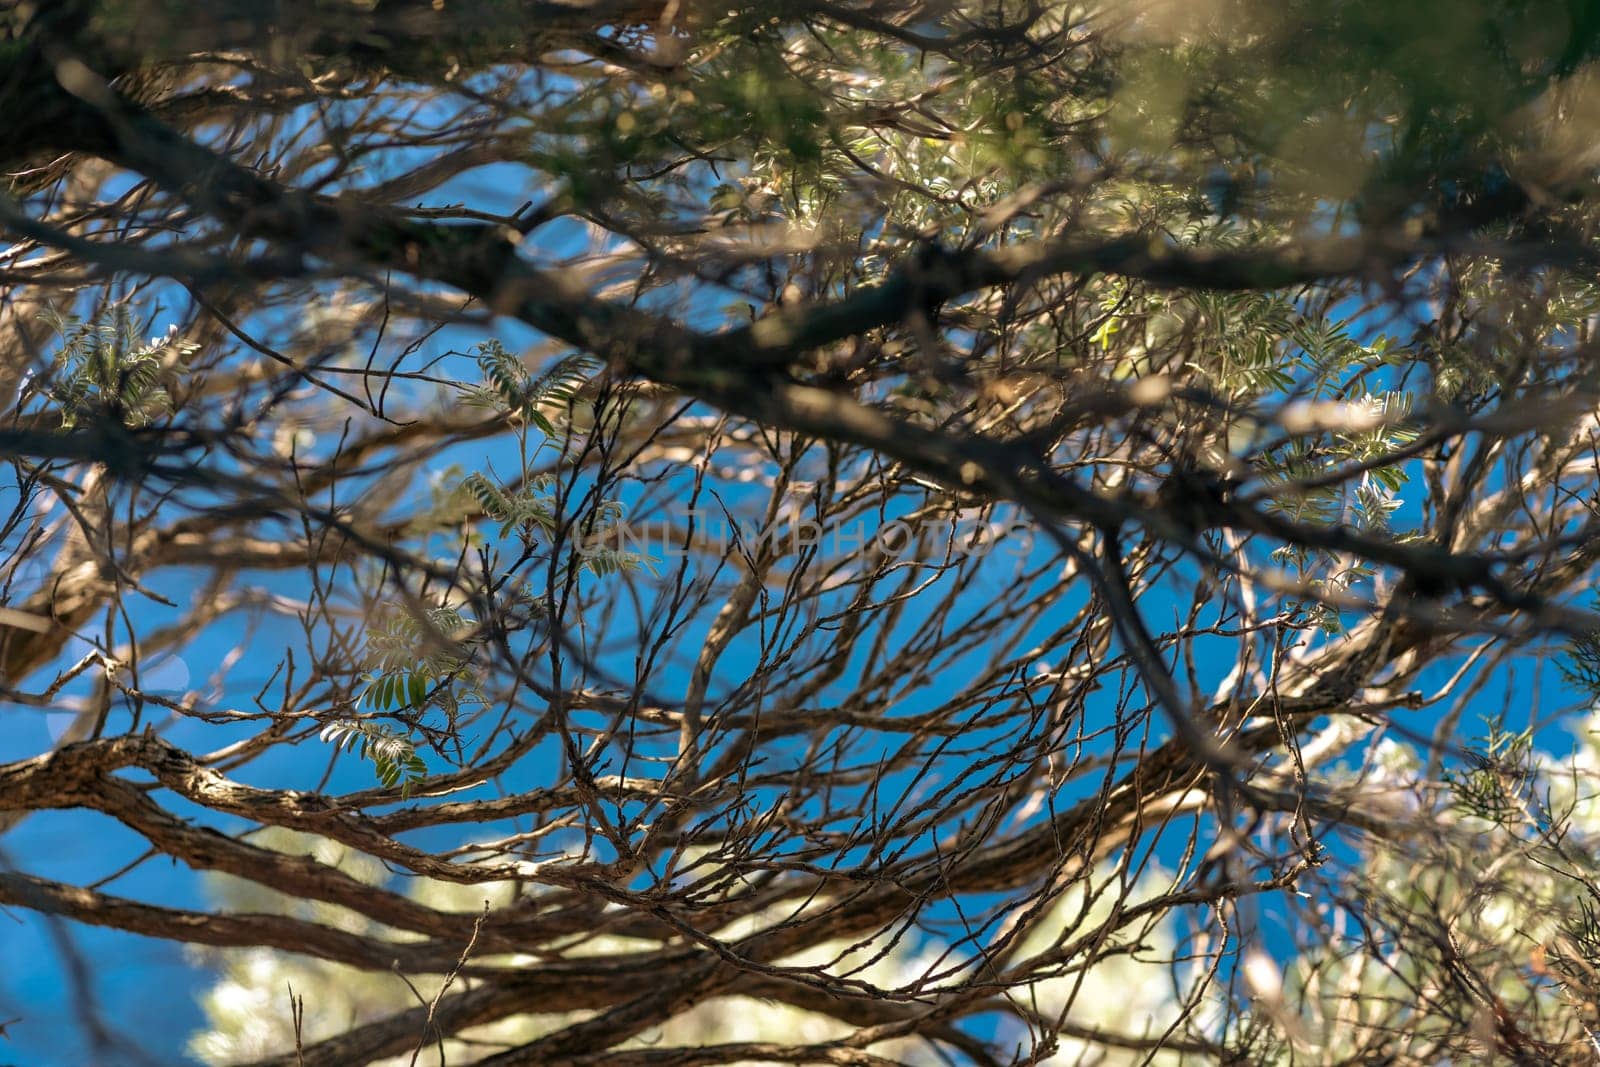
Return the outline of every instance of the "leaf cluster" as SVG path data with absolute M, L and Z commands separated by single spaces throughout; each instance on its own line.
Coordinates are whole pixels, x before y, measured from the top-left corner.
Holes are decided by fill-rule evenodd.
M 86 319 L 47 308 L 42 315 L 61 341 L 53 363 L 53 376 L 44 391 L 58 405 L 62 428 L 72 428 L 88 417 L 104 414 L 129 427 L 142 427 L 173 410 L 173 400 L 165 384 L 172 366 L 199 348 L 195 343 L 177 337 L 175 328 L 163 336 L 140 340 L 138 324 L 126 304 L 118 304 L 102 316 Z

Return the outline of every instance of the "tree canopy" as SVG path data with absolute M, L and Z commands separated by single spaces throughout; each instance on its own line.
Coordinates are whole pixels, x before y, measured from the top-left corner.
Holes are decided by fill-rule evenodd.
M 74 1062 L 262 1064 L 1279 1064 L 1590 1063 L 1600 1046 L 1600 824 L 1588 714 L 1600 697 L 1600 460 L 1599 7 L 1584 0 L 1103 0 L 792 0 L 745 6 L 686 0 L 61 0 L 0 4 L 0 517 L 0 680 L 10 724 L 0 756 L 0 899 L 24 944 L 49 947 L 53 1006 L 0 986 L 0 1033 L 21 1049 L 73 1049 Z M 211 988 L 148 985 L 143 1018 L 102 989 L 108 958 L 178 944 Z M 191 1036 L 152 1022 L 205 1015 Z

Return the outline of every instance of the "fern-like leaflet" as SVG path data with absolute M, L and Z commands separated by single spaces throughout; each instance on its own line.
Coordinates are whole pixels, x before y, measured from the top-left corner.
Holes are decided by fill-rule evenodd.
M 581 354 L 564 357 L 542 374 L 534 377 L 498 340 L 489 340 L 476 346 L 478 365 L 484 376 L 484 383 L 467 391 L 469 400 L 495 406 L 532 424 L 547 436 L 556 436 L 556 426 L 543 407 L 567 407 L 602 364 L 593 357 Z
M 462 699 L 483 699 L 471 669 L 470 640 L 462 637 L 475 623 L 452 606 L 429 608 L 421 620 L 403 610 L 391 610 L 376 619 L 367 634 L 367 683 L 357 703 L 375 713 L 392 715 L 403 712 L 415 717 L 431 705 L 443 710 L 453 731 Z M 320 736 L 340 748 L 355 751 L 372 762 L 379 782 L 389 789 L 400 783 L 404 797 L 427 776 L 427 767 L 408 734 L 368 718 L 342 718 L 326 726 Z
M 353 751 L 373 763 L 376 777 L 384 788 L 393 788 L 398 784 L 404 799 L 427 778 L 427 766 L 408 737 L 380 723 L 357 719 L 341 719 L 325 726 L 320 735 L 323 741 L 332 743 L 336 750 Z
M 53 376 L 45 392 L 58 405 L 63 428 L 72 428 L 83 418 L 99 411 L 109 412 L 126 426 L 141 427 L 172 410 L 172 399 L 163 383 L 170 366 L 198 348 L 196 344 L 177 338 L 175 326 L 166 335 L 141 342 L 136 321 L 125 306 L 118 306 L 105 316 L 89 321 L 48 309 L 41 315 L 61 339 L 61 348 L 56 355 Z
M 550 496 L 554 480 L 545 475 L 534 479 L 526 486 L 518 490 L 506 491 L 482 474 L 474 471 L 460 483 L 488 516 L 501 522 L 500 536 L 504 537 L 516 528 L 537 528 L 549 533 L 553 532 L 556 524 L 554 506 Z
M 429 608 L 423 622 L 404 611 L 391 611 L 372 626 L 367 635 L 368 684 L 359 702 L 376 711 L 420 710 L 435 699 L 452 719 L 460 701 L 452 686 L 467 673 L 468 652 L 456 639 L 473 626 L 473 621 L 450 606 Z M 475 687 L 468 677 L 468 690 L 475 692 Z
M 467 390 L 468 401 L 493 406 L 541 430 L 547 437 L 556 435 L 556 426 L 545 411 L 568 407 L 603 364 L 588 355 L 573 355 L 558 360 L 541 375 L 530 375 L 521 362 L 494 339 L 476 346 L 477 361 L 484 376 L 483 383 Z M 529 540 L 536 531 L 552 537 L 557 533 L 559 508 L 555 480 L 550 474 L 530 475 L 528 468 L 526 440 L 522 440 L 524 483 L 515 487 L 500 484 L 484 473 L 474 472 L 463 478 L 458 485 L 488 517 L 500 523 L 499 536 L 503 538 L 518 530 Z M 581 543 L 571 565 L 604 576 L 649 567 L 651 558 L 604 543 L 620 529 L 626 508 L 619 500 L 601 500 L 579 525 Z

